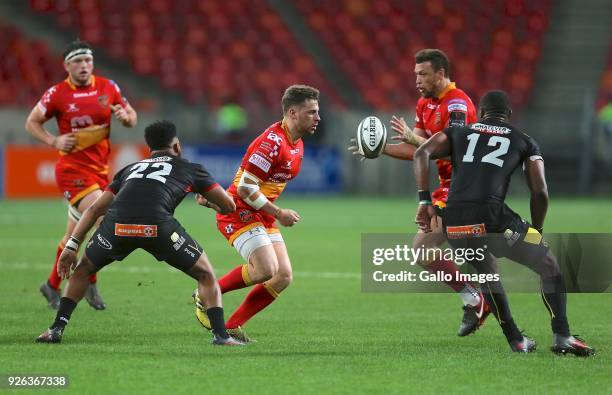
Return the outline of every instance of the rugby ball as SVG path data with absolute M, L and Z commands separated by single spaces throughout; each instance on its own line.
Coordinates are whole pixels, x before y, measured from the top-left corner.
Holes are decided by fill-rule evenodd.
M 357 129 L 357 139 L 358 152 L 366 158 L 376 158 L 383 152 L 387 138 L 387 131 L 380 119 L 374 116 L 369 116 L 362 120 Z

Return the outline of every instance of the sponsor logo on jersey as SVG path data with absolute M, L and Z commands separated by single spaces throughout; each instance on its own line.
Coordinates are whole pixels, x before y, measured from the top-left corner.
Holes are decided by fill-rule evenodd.
M 195 253 L 191 251 L 186 247 L 183 251 L 193 258 L 195 258 Z
M 107 107 L 109 106 L 109 99 L 107 95 L 102 95 L 98 97 L 98 102 L 101 106 L 106 108 Z
M 284 181 L 289 180 L 293 178 L 292 174 L 280 172 L 281 173 L 274 173 L 271 177 L 272 180 L 277 181 Z
M 157 237 L 157 225 L 131 224 L 125 224 L 115 223 L 115 235 L 125 237 L 146 237 L 148 238 L 153 237 Z
M 511 129 L 503 126 L 498 126 L 479 123 L 475 123 L 470 126 L 470 130 L 471 129 L 484 133 L 498 135 L 503 135 L 511 133 Z
M 93 119 L 88 115 L 84 115 L 82 116 L 78 116 L 71 118 L 70 123 L 72 128 L 81 128 L 89 126 L 93 124 Z
M 162 157 L 149 158 L 141 160 L 140 162 L 166 162 L 172 160 L 172 157 L 166 156 L 160 156 Z
M 287 163 L 283 165 L 282 168 L 286 169 L 291 170 L 292 166 L 292 164 L 293 160 L 289 160 L 285 162 Z
M 506 240 L 509 246 L 512 247 L 518 240 L 521 234 L 510 229 L 506 229 L 504 232 L 504 237 Z
M 79 109 L 76 105 L 76 103 L 69 103 L 68 106 L 69 106 L 66 112 L 75 112 L 79 111 Z
M 267 138 L 273 141 L 278 145 L 281 145 L 282 143 L 282 138 L 277 135 L 274 133 L 269 133 Z
M 94 96 L 98 94 L 98 92 L 99 91 L 95 90 L 90 92 L 85 92 L 73 93 L 73 98 L 80 98 Z
M 447 226 L 447 234 L 449 239 L 456 239 L 465 238 L 480 237 L 486 235 L 486 231 L 484 223 L 467 225 L 455 226 Z
M 174 241 L 173 248 L 177 251 L 179 250 L 185 241 L 185 239 L 183 236 L 179 235 L 175 232 L 171 235 L 171 240 Z M 177 239 L 175 241 L 173 238 L 173 237 Z M 174 237 L 175 234 L 178 237 Z
M 427 103 L 427 108 L 431 110 L 433 110 L 437 109 L 438 106 L 434 104 L 430 103 Z
M 253 218 L 252 212 L 248 210 L 244 209 L 246 210 L 242 210 L 239 212 L 240 220 L 243 222 L 250 222 Z
M 456 111 L 467 112 L 467 104 L 455 103 L 453 104 L 449 104 L 448 107 L 448 111 L 451 112 Z
M 248 162 L 253 164 L 265 172 L 268 172 L 272 164 L 272 163 L 263 157 L 258 154 L 254 153 L 255 154 L 252 154 L 248 161 Z
M 111 250 L 112 248 L 112 244 L 105 238 L 99 234 L 97 234 L 97 242 L 99 246 L 107 250 Z
M 290 150 L 290 154 L 293 155 L 297 154 L 301 151 L 299 150 L 301 149 L 298 148 Z

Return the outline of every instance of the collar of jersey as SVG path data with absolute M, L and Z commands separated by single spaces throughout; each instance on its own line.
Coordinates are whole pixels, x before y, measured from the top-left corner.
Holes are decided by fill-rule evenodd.
M 294 147 L 297 143 L 299 140 L 299 139 L 294 143 L 292 140 L 291 135 L 287 126 L 284 120 L 283 119 L 280 123 L 281 128 L 283 131 L 286 137 L 286 139 L 290 146 Z
M 72 90 L 76 90 L 79 88 L 86 88 L 90 87 L 95 88 L 95 84 L 96 80 L 95 81 L 95 76 L 92 74 L 90 78 L 90 84 L 89 84 L 86 86 L 82 87 L 78 87 L 75 85 L 74 85 L 70 79 L 70 77 L 67 77 L 66 80 L 65 80 Z
M 437 97 L 438 100 L 442 99 L 448 92 L 454 89 L 456 89 L 456 85 L 455 82 L 450 82 L 449 84 Z

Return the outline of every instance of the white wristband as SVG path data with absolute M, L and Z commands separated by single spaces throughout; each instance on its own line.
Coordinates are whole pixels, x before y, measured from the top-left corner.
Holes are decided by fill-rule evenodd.
M 249 198 L 245 199 L 245 202 L 255 209 L 258 210 L 262 208 L 265 204 L 269 202 L 269 201 L 264 194 L 260 192 L 258 197 L 253 201 L 252 202 Z
M 71 237 L 66 244 L 65 247 L 66 248 L 73 251 L 78 251 L 80 245 L 75 238 Z

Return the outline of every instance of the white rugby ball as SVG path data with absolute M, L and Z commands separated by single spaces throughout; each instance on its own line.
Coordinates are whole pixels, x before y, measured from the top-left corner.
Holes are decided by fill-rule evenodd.
M 373 116 L 369 116 L 362 120 L 357 129 L 357 138 L 358 152 L 366 158 L 376 158 L 383 152 L 386 142 L 387 134 L 386 128 L 379 118 Z

